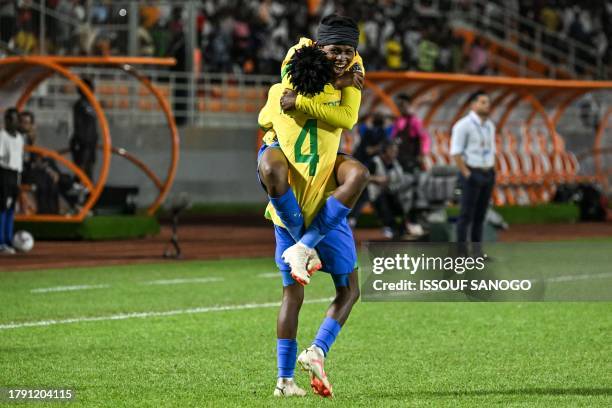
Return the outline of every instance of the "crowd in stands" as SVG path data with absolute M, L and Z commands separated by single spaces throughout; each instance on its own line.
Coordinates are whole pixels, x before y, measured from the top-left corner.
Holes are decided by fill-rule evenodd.
M 574 1 L 569 0 L 555 1 L 554 0 L 536 2 L 535 6 L 529 6 L 530 2 L 521 2 L 521 14 L 538 21 L 550 32 L 556 32 L 564 37 L 572 39 L 584 45 L 594 45 L 597 53 L 606 63 L 610 61 L 612 54 L 612 1 Z M 563 50 L 564 45 L 563 41 L 555 41 L 553 45 Z
M 204 0 L 196 6 L 197 43 L 202 55 L 201 69 L 211 72 L 275 74 L 288 48 L 302 35 L 314 37 L 316 25 L 322 16 L 335 11 L 352 17 L 359 22 L 361 33 L 359 50 L 367 64 L 367 70 L 411 70 L 452 72 L 485 73 L 489 66 L 485 42 L 477 41 L 467 47 L 462 38 L 453 34 L 447 20 L 453 3 L 449 0 L 373 0 L 358 2 L 347 0 L 324 0 L 316 10 L 309 10 L 308 1 L 252 0 Z M 0 40 L 18 52 L 28 54 L 40 52 L 40 28 L 45 27 L 45 50 L 50 54 L 91 55 L 126 54 L 128 50 L 128 12 L 126 2 L 96 1 L 90 8 L 85 0 L 47 0 L 44 25 L 40 20 L 40 5 L 32 0 L 0 0 Z M 598 55 L 609 62 L 612 46 L 612 0 L 603 0 L 586 2 L 574 0 L 522 0 L 478 2 L 471 0 L 460 0 L 454 4 L 464 10 L 477 12 L 485 29 L 489 22 L 505 23 L 504 10 L 515 12 L 545 27 L 544 42 L 561 50 L 568 45 L 558 38 L 569 38 L 586 45 L 595 45 Z M 143 1 L 139 5 L 139 27 L 137 33 L 137 53 L 146 56 L 179 56 L 184 51 L 186 11 L 178 3 Z M 524 25 L 518 30 L 529 35 L 536 35 L 532 25 Z M 492 24 L 491 29 L 502 37 L 508 34 Z M 522 46 L 528 48 L 534 46 L 532 41 L 523 41 Z M 557 32 L 562 37 L 550 35 Z

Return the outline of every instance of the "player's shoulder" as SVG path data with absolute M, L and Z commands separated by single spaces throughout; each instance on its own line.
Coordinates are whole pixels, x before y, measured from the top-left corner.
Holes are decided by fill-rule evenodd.
M 276 83 L 271 86 L 268 91 L 268 97 L 271 98 L 281 95 L 285 87 L 282 83 Z

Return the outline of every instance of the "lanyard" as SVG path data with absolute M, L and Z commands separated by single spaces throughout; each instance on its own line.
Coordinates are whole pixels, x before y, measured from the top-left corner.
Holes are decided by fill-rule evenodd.
M 475 119 L 471 118 L 472 122 L 474 123 L 479 134 L 481 139 L 481 148 L 485 151 L 485 155 L 490 150 L 491 146 L 491 144 L 489 140 L 488 141 L 489 137 L 484 134 L 482 130 L 483 125 L 482 127 Z M 485 121 L 484 127 L 487 129 L 487 134 L 490 133 Z

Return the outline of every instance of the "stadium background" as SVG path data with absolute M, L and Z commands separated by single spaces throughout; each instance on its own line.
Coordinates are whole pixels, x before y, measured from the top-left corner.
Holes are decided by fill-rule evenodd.
M 22 274 L 2 273 L 3 311 L 1 325 L 138 312 L 240 303 L 276 301 L 272 278 L 256 283 L 261 293 L 232 296 L 231 279 L 249 279 L 250 274 L 272 273 L 273 233 L 262 216 L 266 199 L 254 177 L 255 155 L 259 140 L 256 118 L 270 84 L 277 82 L 280 60 L 301 34 L 312 36 L 320 17 L 333 11 L 353 16 L 363 30 L 359 48 L 372 79 L 364 92 L 361 119 L 377 110 L 390 115 L 397 113 L 375 89 L 378 85 L 389 98 L 401 90 L 415 93 L 433 83 L 416 101 L 421 118 L 436 108 L 427 125 L 436 147 L 431 162 L 444 161 L 448 130 L 470 90 L 485 86 L 500 104 L 492 119 L 507 122 L 499 136 L 505 163 L 517 162 L 527 145 L 548 156 L 553 168 L 535 175 L 518 165 L 499 180 L 498 208 L 511 227 L 498 233 L 499 241 L 555 241 L 573 239 L 609 239 L 612 235 L 611 222 L 581 222 L 577 204 L 551 202 L 559 187 L 583 181 L 601 186 L 604 198 L 610 196 L 611 97 L 612 6 L 610 2 L 437 0 L 375 1 L 265 1 L 141 2 L 137 1 L 5 1 L 0 8 L 2 35 L 0 49 L 3 59 L 38 56 L 175 58 L 176 66 L 133 64 L 139 75 L 148 78 L 166 100 L 174 116 L 180 139 L 180 154 L 172 188 L 153 220 L 162 220 L 159 234 L 130 240 L 39 240 L 31 253 L 0 258 L 0 272 L 29 271 Z M 416 328 L 416 334 L 450 349 L 459 326 L 450 322 L 433 329 L 446 315 L 460 325 L 471 318 L 469 340 L 488 353 L 495 353 L 497 337 L 477 323 L 496 314 L 508 323 L 492 325 L 508 338 L 502 344 L 515 351 L 536 343 L 541 370 L 529 368 L 528 358 L 510 363 L 503 352 L 494 360 L 508 380 L 488 381 L 496 369 L 485 364 L 468 369 L 474 379 L 465 390 L 455 385 L 460 375 L 445 367 L 439 380 L 420 383 L 412 394 L 378 393 L 368 386 L 346 404 L 365 404 L 373 394 L 384 404 L 450 404 L 459 394 L 466 405 L 512 402 L 545 405 L 552 403 L 603 405 L 610 402 L 609 349 L 602 337 L 611 330 L 609 303 L 575 306 L 504 305 L 494 312 L 443 305 L 421 324 L 417 319 L 433 312 L 429 305 L 414 306 L 414 316 L 406 317 L 401 305 L 371 307 L 354 318 L 376 319 L 377 313 L 387 313 Z M 118 66 L 80 64 L 70 70 L 95 79 L 95 93 L 108 122 L 112 145 L 133 154 L 161 180 L 172 165 L 171 140 L 162 109 L 140 81 Z M 67 352 L 72 338 L 84 342 L 74 358 L 62 360 L 57 374 L 47 362 L 39 372 L 21 357 L 44 358 L 46 347 L 26 330 L 51 330 L 55 328 L 5 329 L 6 349 L 22 347 L 4 361 L 0 385 L 63 384 L 66 380 L 82 388 L 86 403 L 100 403 L 101 391 L 71 370 L 71 363 L 96 371 L 86 358 L 87 346 L 104 365 L 104 337 L 114 330 L 103 323 L 88 334 L 86 324 L 49 334 L 49 345 Z M 55 74 L 36 88 L 24 107 L 35 113 L 41 147 L 63 151 L 71 134 L 71 107 L 78 95 L 73 82 Z M 158 196 L 158 188 L 141 169 L 118 155 L 111 156 L 107 186 L 139 188 L 129 199 L 139 214 Z M 133 377 L 147 355 L 171 346 L 160 340 L 169 329 L 160 317 L 160 325 L 151 335 L 159 344 L 131 340 L 151 328 L 120 323 L 127 333 L 119 342 L 126 349 L 126 384 L 134 389 L 147 387 Z M 170 235 L 170 204 L 182 192 L 188 193 L 194 205 L 182 214 L 179 234 L 185 259 L 178 264 L 160 259 Z M 231 392 L 204 387 L 214 401 L 263 405 L 270 381 L 258 380 L 235 385 Z M 173 363 L 185 370 L 201 369 L 205 376 L 192 378 L 192 385 L 216 377 L 202 365 L 191 366 L 187 356 L 173 351 L 172 355 L 144 365 L 147 371 Z M 104 218 L 106 209 L 100 207 L 85 221 L 98 220 L 93 236 L 109 238 L 126 223 L 121 216 Z M 201 335 L 201 323 L 221 333 L 228 328 L 205 316 L 202 321 L 171 321 L 183 327 L 169 339 Z M 172 286 L 170 290 L 133 290 L 125 280 L 186 280 L 188 287 Z M 274 320 L 272 311 L 259 313 L 252 323 L 246 310 L 236 321 L 253 331 Z M 375 219 L 366 220 L 356 231 L 358 241 L 382 238 Z M 531 97 L 514 85 L 500 85 L 502 77 L 532 79 Z M 36 288 L 90 285 L 90 289 L 34 295 Z M 534 109 L 534 98 L 551 119 L 566 100 L 567 106 L 551 133 L 541 109 Z M 40 223 L 22 224 L 46 237 L 54 234 L 59 224 Z M 523 342 L 511 337 L 513 331 L 546 320 L 539 335 L 525 328 Z M 549 80 L 598 81 L 567 91 Z M 404 335 L 376 326 L 399 351 Z M 210 290 L 196 281 L 220 276 L 229 281 Z M 344 147 L 349 151 L 358 140 L 357 127 L 344 135 Z M 99 371 L 104 388 L 116 386 L 112 371 Z M 456 87 L 454 74 L 470 74 L 471 87 Z M 153 392 L 140 403 L 171 402 L 166 396 Z M 309 306 L 304 322 L 314 324 L 321 310 Z M 202 343 L 201 354 L 221 345 L 212 336 Z M 576 379 L 568 384 L 552 373 L 564 369 Z M 262 337 L 260 361 L 273 349 Z M 259 395 L 244 399 L 236 390 L 251 392 L 257 383 Z M 366 324 L 357 322 L 353 336 L 369 332 Z M 483 356 L 469 347 L 462 349 L 466 359 Z M 241 372 L 226 360 L 220 365 L 235 376 Z M 584 340 L 579 330 L 593 335 L 576 351 L 573 344 Z M 0 89 L 5 102 L 16 97 L 7 87 Z M 320 281 L 312 293 L 329 296 Z M 171 373 L 169 383 L 159 389 L 183 383 Z M 148 224 L 134 234 L 139 235 L 157 230 Z M 197 259 L 227 259 L 219 263 L 190 262 Z M 544 337 L 568 335 L 555 345 Z M 113 402 L 137 401 L 115 393 Z M 567 360 L 554 354 L 555 346 L 565 352 Z M 576 363 L 581 352 L 591 365 Z M 555 320 L 555 313 L 568 317 L 565 323 Z M 431 335 L 438 330 L 447 334 L 441 339 Z M 0 79 L 11 75 L 2 65 Z M 398 367 L 387 365 L 382 371 L 390 373 Z M 424 374 L 429 369 L 418 366 L 416 373 Z M 94 287 L 112 282 L 112 289 Z M 348 343 L 366 351 L 363 343 Z M 359 342 L 373 341 L 368 333 Z M 186 405 L 197 401 L 179 398 Z M 342 361 L 355 372 L 360 369 Z

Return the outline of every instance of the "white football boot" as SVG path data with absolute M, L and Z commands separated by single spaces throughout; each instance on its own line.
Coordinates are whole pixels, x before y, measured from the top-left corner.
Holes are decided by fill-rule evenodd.
M 295 396 L 302 397 L 306 395 L 306 391 L 298 386 L 293 379 L 283 378 L 278 378 L 276 386 L 273 395 L 276 397 L 288 397 Z
M 301 353 L 298 358 L 298 362 L 302 369 L 309 372 L 311 382 L 311 386 L 315 394 L 317 394 L 323 397 L 327 397 L 332 398 L 333 396 L 332 386 L 328 379 L 324 369 L 324 363 L 325 357 L 322 351 L 319 347 L 312 345 Z

